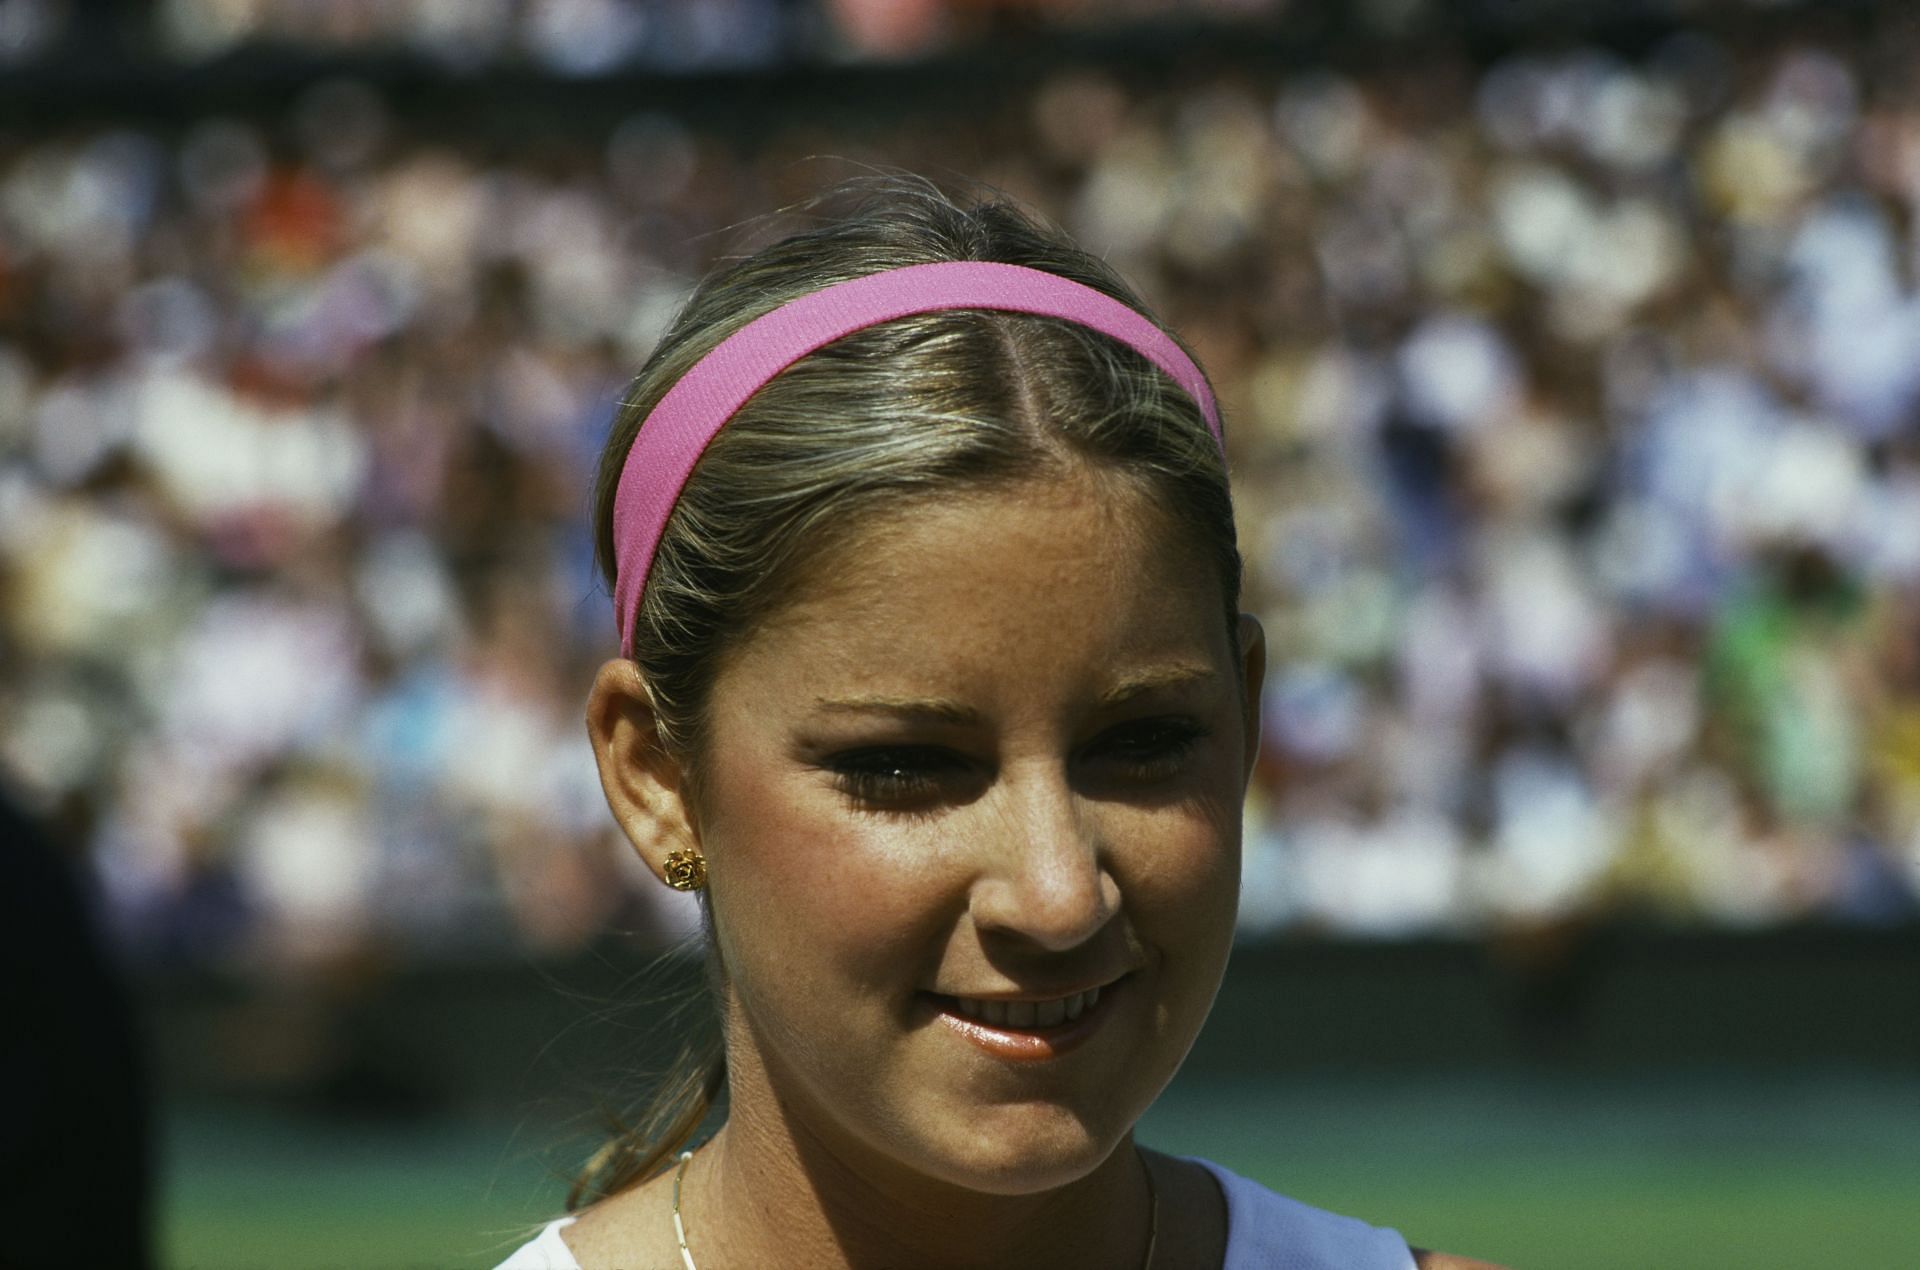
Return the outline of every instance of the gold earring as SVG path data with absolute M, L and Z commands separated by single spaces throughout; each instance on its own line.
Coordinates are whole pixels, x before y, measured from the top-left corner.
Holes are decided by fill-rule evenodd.
M 702 889 L 706 883 L 706 868 L 704 856 L 697 851 L 687 850 L 675 850 L 666 857 L 663 872 L 665 883 L 676 890 L 692 892 Z

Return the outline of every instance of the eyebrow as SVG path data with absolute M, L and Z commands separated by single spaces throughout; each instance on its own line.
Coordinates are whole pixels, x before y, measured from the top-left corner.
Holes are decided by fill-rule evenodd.
M 881 695 L 860 695 L 848 697 L 815 699 L 814 709 L 831 714 L 880 714 L 965 726 L 979 723 L 982 717 L 979 711 L 954 701 L 938 698 L 896 697 Z M 1103 709 L 1119 706 L 1137 697 L 1157 691 L 1189 689 L 1210 683 L 1218 678 L 1217 671 L 1205 666 L 1178 665 L 1150 669 L 1126 675 L 1099 695 L 1098 703 Z
M 814 709 L 833 714 L 885 714 L 904 718 L 921 719 L 959 725 L 971 725 L 981 721 L 979 712 L 956 702 L 934 698 L 914 698 L 865 695 L 852 697 L 816 699 Z
M 1102 707 L 1118 706 L 1138 696 L 1157 691 L 1190 689 L 1213 683 L 1218 677 L 1216 670 L 1204 665 L 1174 665 L 1147 669 L 1125 676 L 1117 683 L 1100 695 L 1099 702 Z

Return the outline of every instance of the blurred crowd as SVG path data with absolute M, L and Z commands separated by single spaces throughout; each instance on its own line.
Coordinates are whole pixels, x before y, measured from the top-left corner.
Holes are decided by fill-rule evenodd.
M 1911 920 L 1920 874 L 1920 34 L 1892 20 L 1854 42 L 1790 35 L 1737 45 L 1683 30 L 1628 58 L 1593 46 L 1281 76 L 1216 63 L 1147 83 L 1118 66 L 1066 65 L 961 120 L 912 108 L 843 139 L 770 107 L 752 144 L 689 117 L 651 112 L 532 151 L 423 139 L 367 84 L 337 79 L 303 91 L 283 118 L 209 117 L 164 135 L 128 123 L 50 137 L 0 127 L 0 765 L 41 810 L 88 848 L 124 939 L 156 962 L 306 962 L 376 945 L 427 958 L 574 946 L 609 928 L 681 932 L 689 910 L 644 878 L 609 821 L 581 721 L 587 683 L 616 640 L 588 537 L 589 476 L 614 398 L 733 227 L 843 174 L 809 153 L 979 177 L 1023 200 L 1120 265 L 1196 345 L 1225 402 L 1252 606 L 1273 640 L 1264 750 L 1248 812 L 1244 930 L 1400 935 L 1493 929 L 1601 915 L 1738 926 Z

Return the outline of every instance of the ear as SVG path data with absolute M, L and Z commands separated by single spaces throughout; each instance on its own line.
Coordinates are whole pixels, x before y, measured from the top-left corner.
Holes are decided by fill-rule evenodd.
M 1263 626 L 1252 614 L 1242 612 L 1238 617 L 1237 630 L 1241 671 L 1242 699 L 1242 723 L 1244 735 L 1243 781 L 1250 778 L 1258 753 L 1261 734 L 1261 707 L 1266 665 L 1266 646 Z
M 588 698 L 586 721 L 609 809 L 638 854 L 657 877 L 663 874 L 668 853 L 697 846 L 698 837 L 682 766 L 661 745 L 651 695 L 637 665 L 623 658 L 605 662 L 597 673 Z

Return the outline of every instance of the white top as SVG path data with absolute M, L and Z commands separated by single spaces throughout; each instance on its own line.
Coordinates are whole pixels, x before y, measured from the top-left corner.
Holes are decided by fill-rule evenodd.
M 1215 1177 L 1225 1198 L 1228 1216 L 1227 1248 L 1222 1270 L 1416 1270 L 1408 1243 L 1396 1232 L 1300 1203 L 1207 1161 L 1195 1159 Z M 569 1216 L 550 1223 L 499 1266 L 496 1270 L 581 1270 L 560 1232 L 575 1219 Z
M 523 1245 L 498 1266 L 495 1270 L 580 1270 L 579 1265 L 561 1235 L 561 1231 L 576 1219 L 568 1215 L 545 1225 L 535 1238 Z

